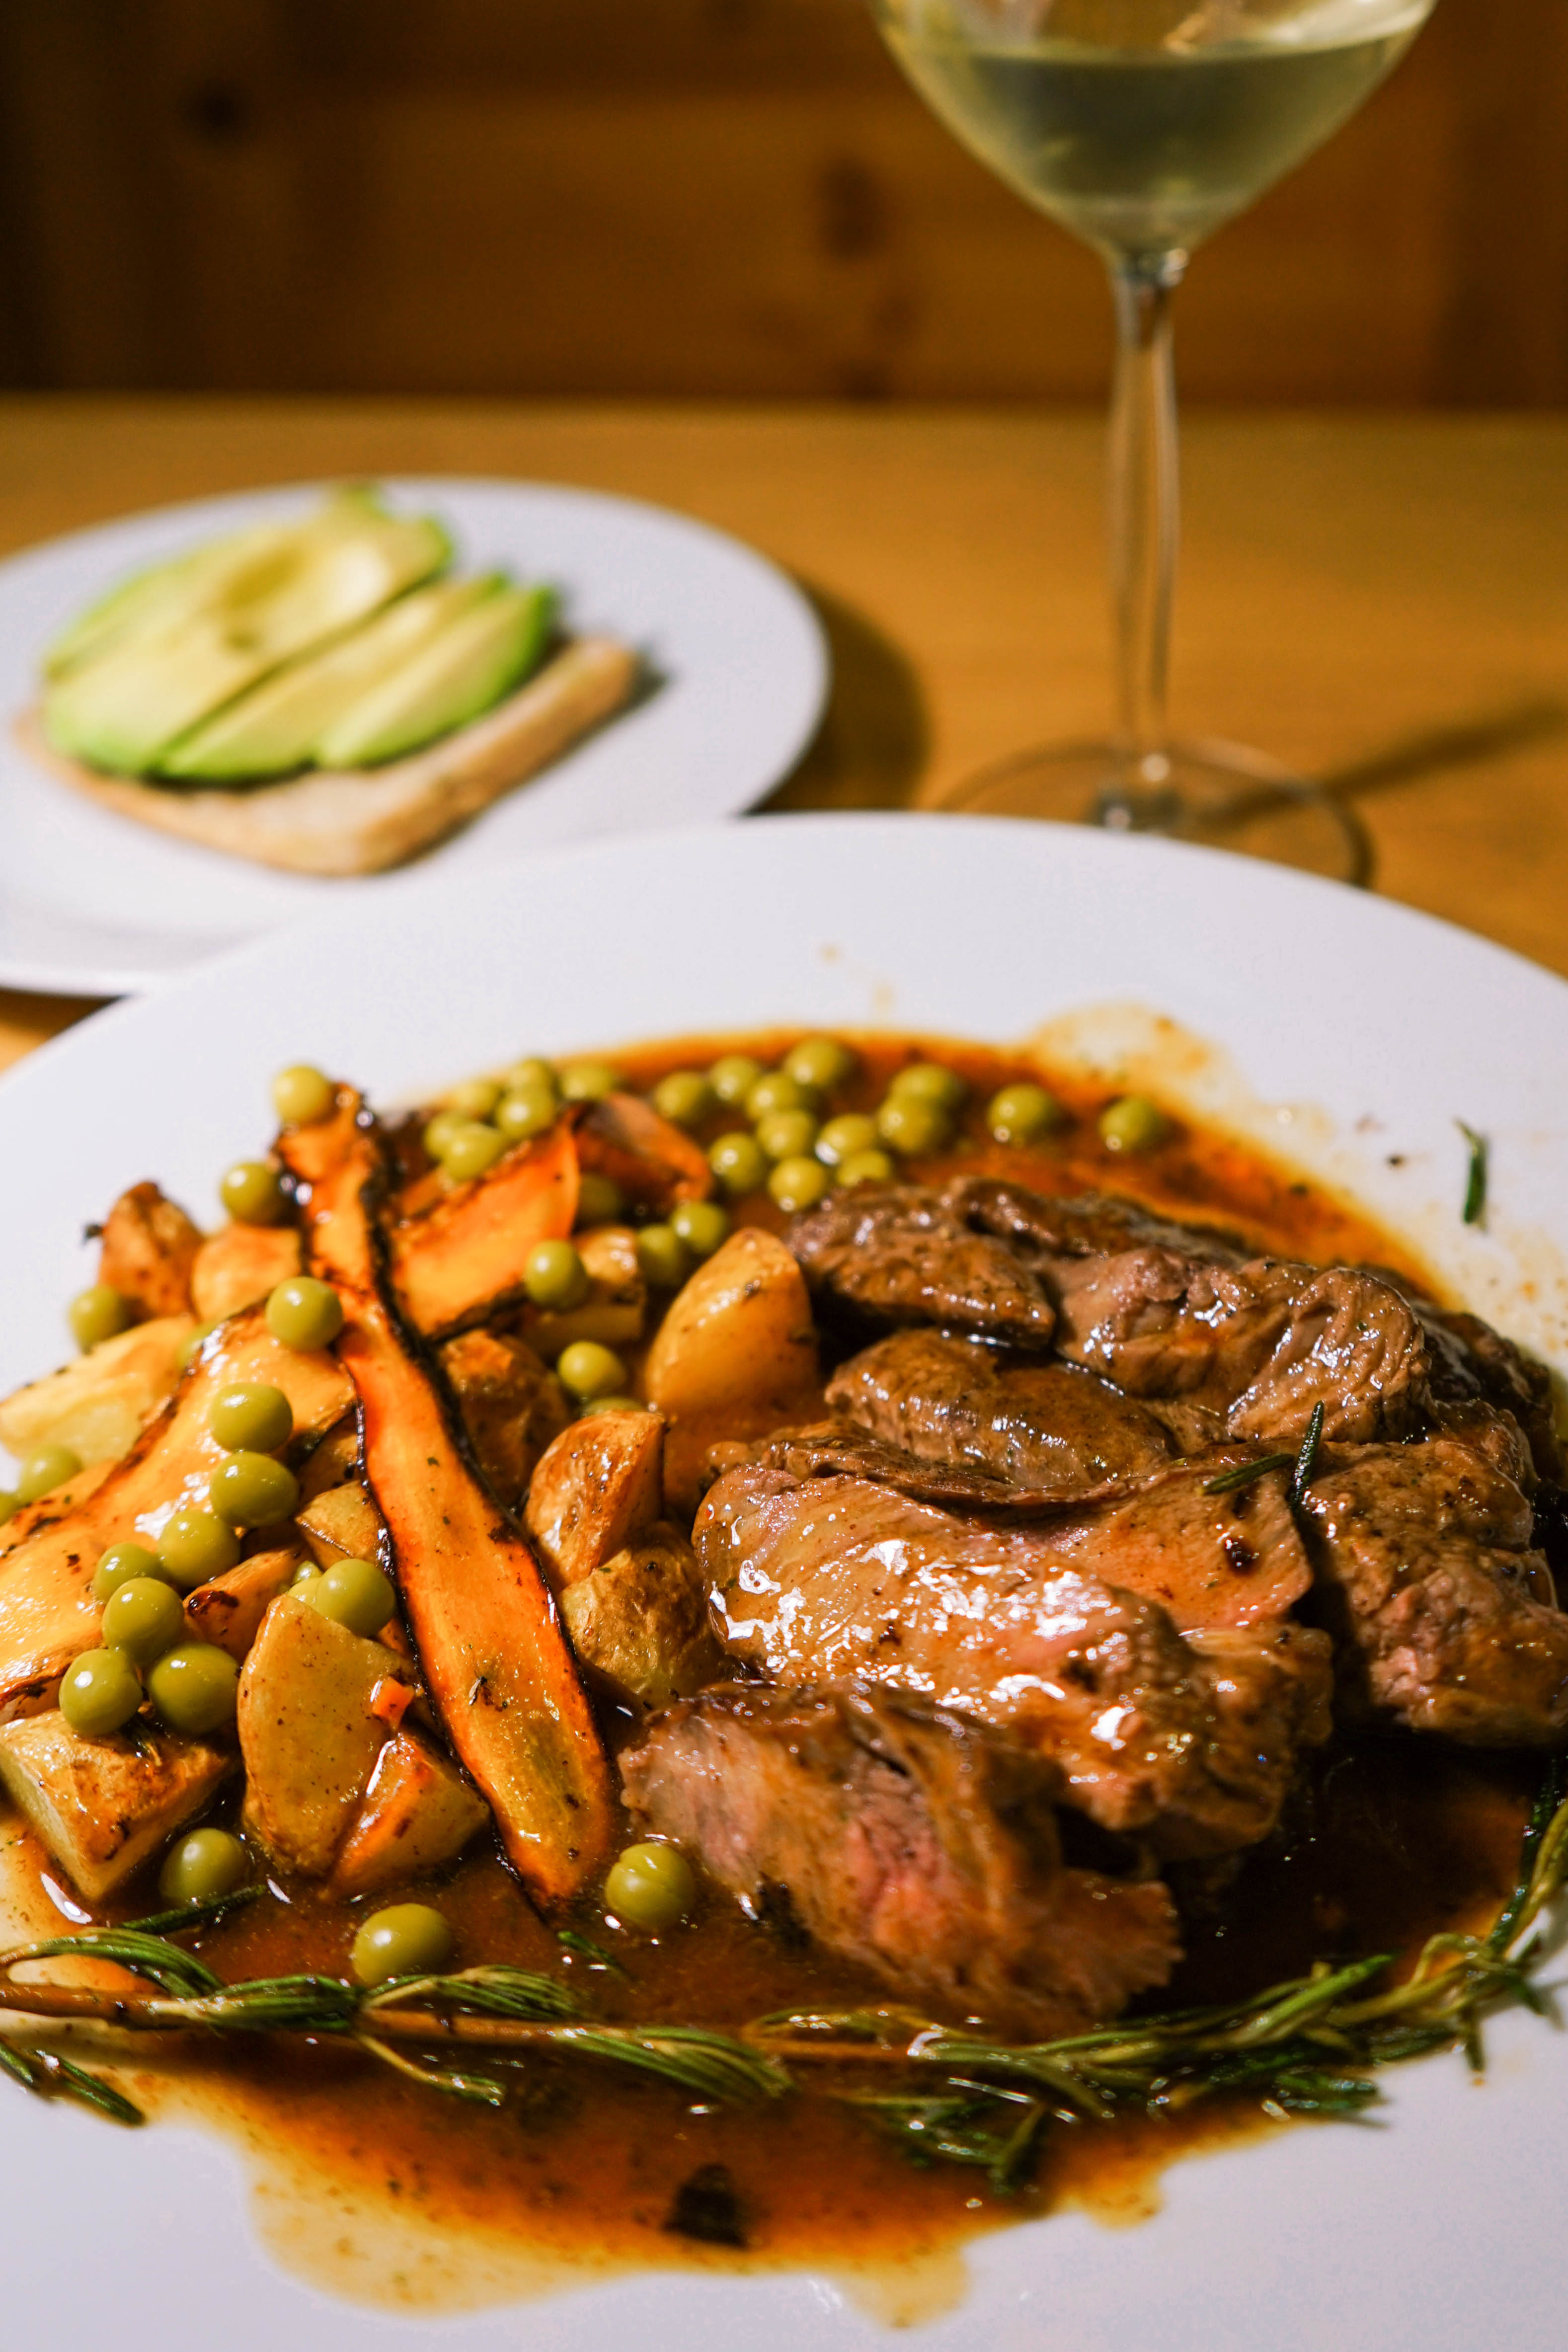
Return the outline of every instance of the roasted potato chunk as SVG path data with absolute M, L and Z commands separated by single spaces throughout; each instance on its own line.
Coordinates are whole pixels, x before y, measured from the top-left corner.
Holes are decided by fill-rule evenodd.
M 616 1698 L 653 1711 L 691 1695 L 717 1677 L 724 1664 L 710 1622 L 706 1591 L 689 1543 L 666 1523 L 564 1588 L 559 1599 L 563 1618 L 581 1664 Z
M 339 1856 L 331 1880 L 333 1891 L 349 1898 L 374 1892 L 394 1881 L 437 1867 L 454 1857 L 489 1818 L 487 1807 L 449 1760 L 408 1731 L 400 1731 L 381 1749 L 363 1805 Z
M 557 1591 L 586 1577 L 653 1526 L 662 1511 L 664 1426 L 657 1414 L 629 1412 L 595 1413 L 573 1423 L 551 1444 L 532 1476 L 526 1509 L 526 1523 Z
M 238 1690 L 238 1732 L 247 1777 L 246 1817 L 268 1852 L 285 1866 L 309 1876 L 326 1876 L 367 1789 L 391 1726 L 371 1707 L 380 1685 L 391 1680 L 411 1687 L 412 1674 L 384 1644 L 355 1634 L 285 1592 L 271 1603 L 246 1664 Z
M 194 1263 L 202 1241 L 201 1233 L 183 1209 L 164 1197 L 156 1182 L 145 1181 L 130 1188 L 113 1205 L 102 1229 L 99 1279 L 135 1303 L 142 1318 L 157 1318 L 190 1313 L 192 1307 L 191 1279 Z
M 569 1410 L 559 1382 L 531 1347 L 517 1338 L 477 1330 L 447 1342 L 439 1350 L 440 1362 L 455 1396 L 478 1465 L 498 1498 L 510 1508 L 520 1501 L 542 1454 L 566 1423 Z
M 362 1485 L 351 1482 L 328 1489 L 298 1511 L 295 1524 L 316 1563 L 324 1569 L 345 1558 L 378 1560 L 384 1536 L 384 1522 L 368 1490 Z
M 89 1738 L 72 1729 L 57 1708 L 0 1727 L 0 1782 L 82 1896 L 97 1903 L 125 1882 L 163 1842 L 204 1808 L 237 1760 L 233 1750 L 138 1723 L 135 1738 Z
M 304 1559 L 300 1549 L 292 1545 L 252 1554 L 229 1570 L 194 1590 L 184 1601 L 184 1615 L 193 1638 L 214 1643 L 242 1663 L 247 1655 L 270 1602 L 289 1585 Z
M 300 1273 L 302 1265 L 301 1237 L 290 1228 L 254 1226 L 233 1223 L 201 1244 L 190 1274 L 191 1301 L 199 1320 L 218 1322 L 265 1299 L 277 1284 Z
M 793 1255 L 779 1240 L 757 1228 L 741 1228 L 692 1276 L 674 1299 L 648 1353 L 644 1371 L 644 1392 L 670 1423 L 666 1449 L 665 1490 L 671 1510 L 689 1519 L 699 1500 L 703 1463 L 711 1444 L 764 1435 L 786 1422 L 805 1417 L 819 1406 L 816 1337 L 804 1278 Z
M 195 1326 L 188 1313 L 178 1313 L 145 1322 L 104 1341 L 64 1368 L 12 1393 L 0 1406 L 0 1442 L 17 1456 L 55 1444 L 71 1448 L 85 1465 L 117 1459 L 129 1450 L 146 1423 L 173 1393 L 180 1377 L 179 1350 Z

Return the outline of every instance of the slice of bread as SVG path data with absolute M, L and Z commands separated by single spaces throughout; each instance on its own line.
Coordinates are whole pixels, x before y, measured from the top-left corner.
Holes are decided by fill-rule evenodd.
M 157 784 L 103 772 L 54 751 L 46 741 L 36 707 L 16 721 L 16 737 L 28 756 L 100 804 L 189 840 L 277 868 L 338 878 L 380 872 L 416 856 L 532 774 L 627 702 L 637 680 L 636 654 L 609 638 L 571 641 L 523 686 L 491 711 L 423 751 L 373 770 L 312 771 L 274 782 L 227 789 Z

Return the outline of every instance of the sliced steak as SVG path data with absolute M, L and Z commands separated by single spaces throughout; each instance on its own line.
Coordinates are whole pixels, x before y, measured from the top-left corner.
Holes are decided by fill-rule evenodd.
M 1007 1486 L 1065 1496 L 1099 1489 L 1110 1481 L 1151 1470 L 1171 1454 L 1168 1433 L 1145 1408 L 1083 1370 L 1019 1361 L 981 1344 L 911 1328 L 881 1340 L 844 1364 L 827 1386 L 826 1402 L 885 1442 L 931 1464 L 976 1465 Z
M 1131 1200 L 1100 1192 L 1057 1199 L 990 1176 L 956 1179 L 942 1194 L 945 1202 L 971 1229 L 990 1233 L 1009 1242 L 1026 1260 L 1117 1255 L 1133 1246 L 1156 1246 L 1173 1250 L 1194 1261 L 1237 1267 L 1253 1255 L 1237 1236 L 1221 1229 L 1163 1218 Z
M 860 1188 L 832 1193 L 820 1207 L 795 1218 L 784 1235 L 816 1297 L 857 1322 L 881 1328 L 923 1323 L 1043 1350 L 1050 1341 L 1056 1318 L 1042 1285 L 1004 1243 L 973 1231 L 932 1192 L 904 1186 L 881 1189 Z
M 1131 1884 L 1064 1864 L 1055 1811 L 1060 1777 L 1047 1759 L 954 1712 L 899 1692 L 853 1687 L 793 1691 L 721 1685 L 660 1717 L 622 1766 L 626 1800 L 657 1831 L 680 1843 L 756 1915 L 784 1912 L 821 1944 L 876 1971 L 900 1994 L 983 2018 L 1002 2030 L 1043 2038 L 1075 2032 L 1115 2014 L 1133 1994 L 1163 1983 L 1179 1954 L 1173 1903 L 1162 1883 Z
M 1257 1841 L 1274 1826 L 1300 1740 L 1326 1734 L 1327 1642 L 1279 1621 L 1309 1574 L 1282 1496 L 1262 1482 L 1230 1497 L 1204 1496 L 1201 1479 L 1183 1465 L 1122 1502 L 1039 1527 L 1005 1528 L 949 1514 L 863 1478 L 836 1475 L 801 1479 L 756 1465 L 729 1471 L 711 1490 L 698 1517 L 693 1540 L 725 1648 L 784 1685 L 861 1677 L 894 1683 L 1016 1731 L 1062 1766 L 1071 1802 L 1108 1829 L 1141 1837 L 1166 1855 L 1222 1852 Z M 1142 1576 L 1174 1591 L 1178 1570 L 1194 1591 L 1208 1576 L 1206 1630 L 1184 1640 L 1166 1608 L 1136 1588 Z M 1218 1522 L 1246 1548 L 1246 1559 L 1226 1560 Z
M 1347 1699 L 1411 1727 L 1479 1746 L 1558 1746 L 1568 1737 L 1568 1618 L 1551 1603 L 1552 1580 L 1543 1555 L 1531 1549 L 1533 1508 L 1518 1484 L 1470 1445 L 1441 1433 L 1410 1445 L 1362 1447 L 1331 1463 L 1306 1491 L 1321 1582 L 1342 1641 L 1341 1675 Z

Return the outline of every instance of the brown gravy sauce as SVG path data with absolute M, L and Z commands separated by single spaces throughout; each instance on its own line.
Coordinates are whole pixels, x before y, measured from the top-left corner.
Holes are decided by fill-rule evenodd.
M 238 2144 L 251 2174 L 258 2230 L 285 2267 L 356 2302 L 412 2314 L 476 2309 L 648 2266 L 757 2271 L 812 2267 L 890 2325 L 926 2320 L 963 2298 L 966 2239 L 1076 2204 L 1109 2224 L 1134 2221 L 1157 2208 L 1159 2174 L 1174 2158 L 1275 2130 L 1254 2105 L 1215 2100 L 1173 2119 L 1052 2126 L 1035 2185 L 1001 2200 L 975 2170 L 917 2167 L 844 2105 L 805 2094 L 752 2109 L 705 2109 L 674 2088 L 590 2064 L 542 2063 L 522 2107 L 497 2114 L 422 2088 L 333 2045 L 232 2041 L 216 2062 L 193 2040 L 174 2052 L 136 2046 L 115 2076 L 158 2119 L 205 2122 Z M 1188 1904 L 1185 1961 L 1158 2007 L 1243 1996 L 1324 1958 L 1413 1949 L 1433 1930 L 1488 1919 L 1510 1886 L 1535 1771 L 1529 1759 L 1472 1757 L 1437 1743 L 1393 1738 L 1337 1744 L 1316 1760 L 1280 1841 L 1246 1859 L 1233 1885 Z M 820 1955 L 788 1951 L 715 1891 L 691 1925 L 657 1940 L 612 1935 L 590 1908 L 581 1925 L 624 1964 L 624 1977 L 564 1953 L 490 1853 L 479 1851 L 443 1876 L 437 1897 L 458 1934 L 458 1965 L 504 1959 L 569 1975 L 605 2020 L 675 2020 L 732 2027 L 778 2009 L 875 2003 L 887 1990 L 859 1970 Z M 990 1168 L 1047 1192 L 1121 1191 L 1177 1215 L 1215 1222 L 1280 1255 L 1388 1264 L 1421 1276 L 1397 1243 L 1340 1203 L 1225 1137 L 1184 1128 L 1155 1152 L 1133 1160 L 1102 1148 L 1093 1120 L 1106 1096 L 1063 1070 L 1043 1074 L 1074 1117 L 1038 1150 L 1003 1149 L 976 1130 L 918 1177 Z M 201 1956 L 226 1980 L 310 1969 L 345 1972 L 354 1916 L 293 1885 L 199 1937 Z M 34 1933 L 78 1917 L 28 1834 L 0 1832 L 0 1905 Z M 679 2185 L 714 2165 L 729 2175 L 742 2245 L 707 2243 L 680 2226 Z M 793 1039 L 784 1034 L 650 1047 L 616 1056 L 634 1085 L 742 1047 L 771 1062 Z M 1034 1060 L 943 1043 L 929 1049 L 967 1076 L 976 1106 L 1009 1080 L 1043 1075 Z M 870 1107 L 921 1040 L 864 1039 L 862 1073 L 842 1108 Z M 784 1221 L 764 1196 L 742 1214 L 776 1227 Z M 146 1891 L 117 1915 L 146 1912 Z

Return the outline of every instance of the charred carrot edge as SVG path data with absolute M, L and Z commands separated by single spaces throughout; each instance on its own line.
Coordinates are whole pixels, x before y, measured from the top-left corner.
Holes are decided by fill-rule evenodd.
M 455 1192 L 427 1213 L 392 1229 L 388 1237 L 391 1277 L 403 1313 L 422 1336 L 443 1339 L 480 1319 L 521 1292 L 527 1256 L 540 1242 L 568 1237 L 576 1220 L 579 1152 L 570 1126 L 563 1121 L 538 1140 L 519 1144 L 482 1177 Z
M 394 1306 L 373 1202 L 385 1175 L 379 1139 L 356 1104 L 334 1122 L 339 1160 L 313 1145 L 306 1218 L 312 1265 L 337 1288 L 346 1318 L 336 1349 L 360 1396 L 365 1471 L 388 1531 L 395 1571 L 427 1688 L 454 1749 L 494 1813 L 506 1854 L 531 1896 L 548 1907 L 568 1899 L 605 1857 L 616 1818 L 609 1770 L 570 1647 L 533 1554 L 475 1469 L 441 1380 Z M 292 1166 L 290 1138 L 279 1149 Z

